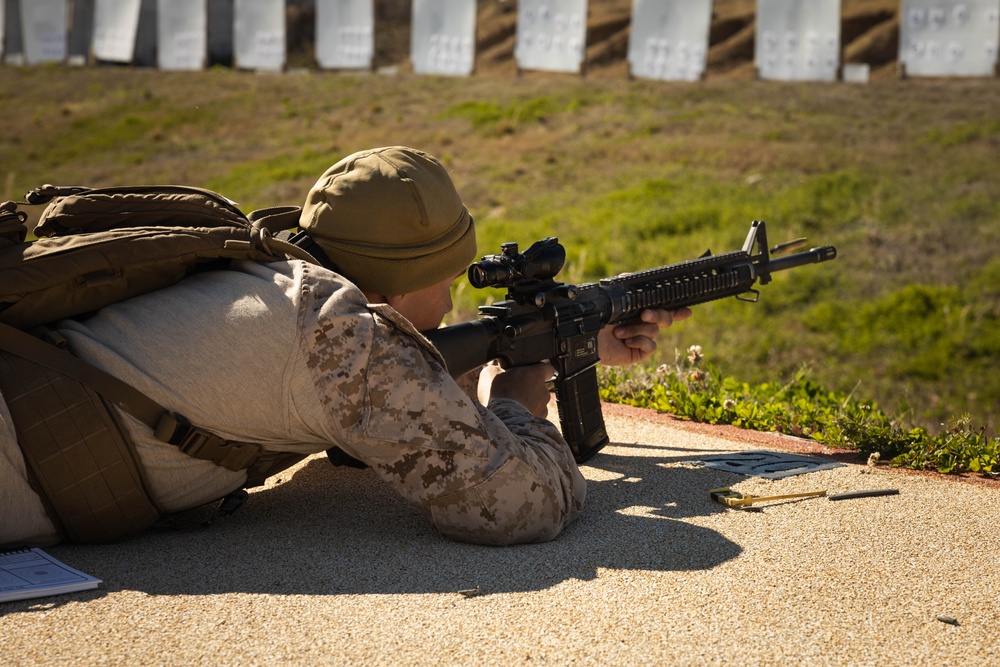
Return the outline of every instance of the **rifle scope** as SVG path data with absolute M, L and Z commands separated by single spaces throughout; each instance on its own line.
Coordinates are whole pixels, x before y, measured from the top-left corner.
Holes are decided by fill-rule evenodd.
M 502 243 L 501 254 L 484 256 L 480 261 L 472 264 L 468 270 L 468 279 L 475 288 L 497 287 L 512 288 L 518 281 L 526 279 L 542 281 L 551 280 L 563 267 L 566 256 L 564 247 L 553 236 L 534 243 L 525 253 L 520 253 L 517 242 Z

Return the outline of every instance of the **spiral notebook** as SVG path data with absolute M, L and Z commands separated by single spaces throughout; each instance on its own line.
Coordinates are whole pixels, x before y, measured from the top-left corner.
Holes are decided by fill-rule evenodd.
M 27 548 L 11 551 L 0 551 L 0 602 L 4 602 L 62 594 L 96 588 L 101 584 L 101 580 L 70 567 L 38 548 Z

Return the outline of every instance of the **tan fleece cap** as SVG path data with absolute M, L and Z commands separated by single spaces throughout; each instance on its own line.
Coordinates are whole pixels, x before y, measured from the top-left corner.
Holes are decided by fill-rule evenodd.
M 383 147 L 359 152 L 345 158 L 326 171 L 310 191 L 301 214 L 300 225 L 316 242 L 343 274 L 364 291 L 385 295 L 403 295 L 438 283 L 465 270 L 475 258 L 477 248 L 473 221 L 446 170 L 435 158 L 421 151 L 404 147 Z

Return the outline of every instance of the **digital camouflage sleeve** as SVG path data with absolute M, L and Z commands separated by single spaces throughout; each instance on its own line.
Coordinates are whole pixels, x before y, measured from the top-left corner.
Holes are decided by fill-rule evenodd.
M 368 312 L 346 320 L 340 300 L 320 293 L 305 296 L 303 310 L 308 320 L 303 328 L 308 366 L 327 406 L 333 436 L 346 452 L 363 461 L 398 492 L 422 508 L 444 536 L 461 541 L 500 545 L 551 540 L 579 513 L 585 499 L 585 483 L 566 443 L 553 423 L 531 415 L 526 408 L 511 400 L 494 400 L 486 409 L 471 399 L 447 373 L 440 355 L 408 322 L 386 306 L 369 305 Z

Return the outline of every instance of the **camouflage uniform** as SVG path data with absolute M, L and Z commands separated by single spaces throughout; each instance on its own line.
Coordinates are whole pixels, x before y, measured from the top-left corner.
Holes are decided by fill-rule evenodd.
M 170 288 L 110 306 L 83 322 L 67 321 L 59 328 L 76 353 L 202 426 L 228 439 L 257 443 L 267 450 L 313 454 L 335 445 L 366 463 L 398 492 L 424 510 L 441 534 L 453 539 L 492 545 L 551 540 L 580 512 L 586 488 L 569 449 L 555 427 L 512 400 L 494 400 L 486 409 L 472 400 L 448 375 L 436 350 L 390 307 L 368 304 L 359 289 L 332 272 L 296 260 L 265 265 L 245 261 L 232 270 L 197 274 Z M 177 511 L 207 503 L 241 486 L 246 476 L 188 456 L 155 439 L 147 428 L 126 416 L 124 420 L 145 467 L 151 495 L 163 511 Z M 24 467 L 6 415 L 0 411 L 0 497 L 20 509 L 15 516 L 0 517 L 0 543 L 44 540 L 55 532 L 37 510 L 38 500 L 24 482 Z

